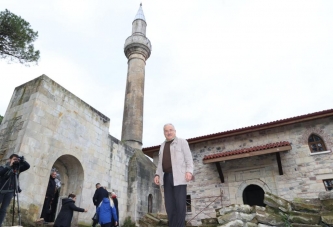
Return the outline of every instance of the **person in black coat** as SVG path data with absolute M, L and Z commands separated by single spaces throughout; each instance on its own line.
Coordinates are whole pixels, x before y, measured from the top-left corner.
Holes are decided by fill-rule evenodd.
M 103 187 L 102 187 L 100 183 L 97 183 L 96 186 L 96 190 L 93 197 L 93 202 L 96 207 L 96 211 L 97 209 L 97 208 L 101 202 L 102 202 L 103 198 L 107 198 L 108 196 L 109 195 L 107 190 Z M 95 227 L 97 225 L 98 221 L 99 220 L 93 219 L 93 223 L 92 226 Z
M 23 156 L 21 157 L 20 157 L 16 154 L 12 154 L 9 158 L 9 162 L 6 163 L 5 166 L 1 166 L 0 169 L 0 204 L 1 202 L 0 211 L 0 227 L 6 215 L 7 206 L 8 207 L 10 203 L 10 202 L 14 195 L 14 189 L 16 189 L 15 178 L 15 173 L 19 174 L 24 171 L 25 171 L 30 168 L 30 165 L 24 160 Z M 18 192 L 21 192 L 20 188 L 18 188 Z
M 73 211 L 83 212 L 87 212 L 87 210 L 82 208 L 76 207 L 74 203 L 75 203 L 76 199 L 76 195 L 74 194 L 69 194 L 68 198 L 64 198 L 62 201 L 62 206 L 60 211 L 54 223 L 54 227 L 70 227 L 73 215 Z
M 44 218 L 44 221 L 52 221 L 50 220 L 49 219 L 49 215 L 51 211 L 51 203 L 53 202 L 56 191 L 56 185 L 55 178 L 57 177 L 57 173 L 53 168 L 50 175 L 50 176 L 48 185 L 42 210 L 41 217 L 42 218 Z

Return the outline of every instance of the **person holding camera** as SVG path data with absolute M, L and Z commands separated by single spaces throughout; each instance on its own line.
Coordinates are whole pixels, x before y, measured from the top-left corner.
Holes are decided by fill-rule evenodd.
M 0 210 L 0 226 L 2 226 L 2 224 L 6 215 L 6 210 L 10 203 L 10 202 L 14 195 L 16 189 L 20 192 L 22 191 L 17 186 L 15 177 L 16 173 L 18 178 L 20 173 L 25 171 L 29 169 L 30 167 L 29 163 L 25 161 L 23 156 L 21 156 L 21 157 L 16 154 L 12 154 L 9 158 L 9 160 L 4 166 L 0 166 L 0 201 L 1 205 Z

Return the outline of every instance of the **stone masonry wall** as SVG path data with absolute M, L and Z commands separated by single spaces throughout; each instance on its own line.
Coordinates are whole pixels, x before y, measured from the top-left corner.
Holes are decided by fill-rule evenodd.
M 148 199 L 150 194 L 152 198 L 152 208 L 151 212 L 155 212 L 155 213 L 159 211 L 162 200 L 160 191 L 159 186 L 156 186 L 153 181 L 155 174 L 156 170 L 156 166 L 145 156 L 141 150 L 137 150 L 130 160 L 129 165 L 129 177 L 128 184 L 129 182 L 128 193 L 128 215 L 131 216 L 133 221 L 138 221 L 142 217 L 148 212 Z M 137 206 L 132 206 L 133 202 L 137 204 Z
M 44 199 L 50 171 L 55 162 L 63 155 L 68 155 L 76 158 L 82 166 L 83 170 L 83 182 L 76 182 L 79 186 L 76 191 L 71 191 L 78 194 L 77 205 L 89 209 L 90 212 L 79 214 L 80 219 L 90 220 L 94 210 L 91 200 L 95 187 L 96 179 L 100 179 L 101 183 L 107 182 L 108 178 L 105 169 L 109 169 L 110 163 L 108 141 L 108 137 L 109 119 L 82 101 L 44 75 L 17 88 L 15 92 L 5 116 L 5 124 L 1 124 L 1 129 L 6 130 L 9 120 L 20 118 L 25 121 L 19 135 L 20 140 L 14 141 L 12 147 L 16 148 L 6 151 L 5 158 L 15 152 L 25 156 L 31 167 L 26 173 L 22 173 L 21 184 L 24 191 L 21 196 L 21 208 L 29 211 L 31 207 L 38 206 L 31 214 L 31 220 L 35 220 L 39 217 Z M 61 191 L 61 196 L 70 192 L 68 191 Z M 69 169 L 71 162 L 66 165 Z M 25 91 L 34 91 L 27 93 Z M 16 100 L 24 100 L 19 102 Z
M 296 198 L 311 198 L 316 197 L 318 193 L 325 190 L 322 179 L 333 179 L 333 153 L 331 152 L 333 148 L 333 118 L 331 117 L 261 131 L 194 144 L 190 145 L 194 161 L 194 172 L 195 180 L 188 185 L 187 195 L 191 195 L 192 201 L 192 212 L 187 214 L 187 220 L 189 220 L 202 210 L 205 210 L 190 222 L 195 225 L 200 223 L 200 219 L 215 217 L 215 209 L 219 207 L 234 204 L 243 204 L 242 193 L 247 186 L 252 184 L 260 186 L 265 192 L 269 192 L 285 198 L 289 200 Z M 291 142 L 292 150 L 284 152 L 280 152 L 283 172 L 283 175 L 279 175 L 279 173 L 275 154 L 270 154 L 222 162 L 220 162 L 224 176 L 225 183 L 221 183 L 215 163 L 203 164 L 203 159 L 205 155 L 262 145 L 278 142 L 286 141 Z M 311 155 L 307 141 L 312 132 L 322 137 L 325 142 L 328 152 L 320 154 Z M 154 161 L 157 160 L 155 154 Z
M 118 202 L 119 213 L 120 223 L 123 223 L 124 219 L 128 216 L 128 210 L 127 203 L 128 205 L 127 189 L 129 185 L 128 182 L 128 175 L 129 163 L 130 159 L 133 155 L 136 150 L 128 146 L 117 139 L 109 135 L 110 142 L 111 148 L 111 167 L 108 176 L 111 178 L 107 185 L 108 191 L 113 191 L 117 194 Z M 136 205 L 133 203 L 134 207 Z
M 20 203 L 23 219 L 27 220 L 25 226 L 29 225 L 40 216 L 50 172 L 52 166 L 57 165 L 61 171 L 63 185 L 60 192 L 61 196 L 73 192 L 77 194 L 76 206 L 88 209 L 88 213 L 76 213 L 74 217 L 74 224 L 91 225 L 91 218 L 95 212 L 95 208 L 92 202 L 92 197 L 95 191 L 95 185 L 98 181 L 109 190 L 115 191 L 118 195 L 121 223 L 125 218 L 127 201 L 128 173 L 128 163 L 134 151 L 109 135 L 109 119 L 89 105 L 44 75 L 16 88 L 3 120 L 0 126 L 0 157 L 3 156 L 2 163 L 14 152 L 24 156 L 31 166 L 29 170 L 21 174 L 20 181 L 23 191 L 20 196 Z

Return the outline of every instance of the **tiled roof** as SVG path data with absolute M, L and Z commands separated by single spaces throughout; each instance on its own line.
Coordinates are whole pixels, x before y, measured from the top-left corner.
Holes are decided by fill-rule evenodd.
M 254 129 L 260 129 L 264 127 L 266 128 L 269 127 L 269 128 L 299 122 L 307 121 L 308 120 L 317 119 L 318 117 L 322 117 L 333 116 L 333 109 L 328 109 L 330 110 L 326 110 L 312 113 L 298 116 L 270 122 L 241 128 L 226 131 L 218 133 L 206 135 L 188 139 L 188 143 L 189 141 L 201 139 L 208 137 L 213 137 L 216 135 L 224 134 L 228 133 L 232 133 L 236 132 L 249 130 Z
M 327 117 L 329 117 L 333 116 L 333 109 L 328 109 L 330 110 L 326 110 L 312 113 L 298 116 L 270 122 L 241 128 L 230 130 L 225 131 L 217 133 L 186 139 L 191 144 L 202 142 L 210 140 L 233 136 L 241 134 L 255 131 L 268 129 L 281 126 L 288 125 L 296 123 L 305 122 L 311 120 Z M 155 146 L 147 147 L 142 149 L 145 154 L 151 157 L 152 157 L 153 152 L 158 151 L 160 146 L 161 145 L 157 145 Z
M 230 156 L 247 153 L 258 151 L 265 150 L 273 148 L 283 147 L 286 146 L 290 146 L 290 143 L 286 141 L 280 141 L 282 142 L 271 143 L 264 145 L 251 147 L 249 148 L 245 148 L 229 151 L 217 153 L 216 154 L 206 155 L 204 156 L 203 160 L 213 159 L 223 157 Z

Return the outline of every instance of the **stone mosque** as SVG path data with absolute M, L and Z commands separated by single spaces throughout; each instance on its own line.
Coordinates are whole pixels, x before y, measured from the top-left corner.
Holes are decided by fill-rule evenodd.
M 58 193 L 58 201 L 71 192 L 77 195 L 76 205 L 88 209 L 87 213 L 74 213 L 73 226 L 91 226 L 95 208 L 92 201 L 97 181 L 118 195 L 120 219 L 120 226 L 128 216 L 138 224 L 138 220 L 148 212 L 153 213 L 164 212 L 163 200 L 160 188 L 154 185 L 153 180 L 159 153 L 159 145 L 142 149 L 143 115 L 145 65 L 151 53 L 151 44 L 146 35 L 146 22 L 141 5 L 132 24 L 132 35 L 125 40 L 124 52 L 128 60 L 128 68 L 121 141 L 109 134 L 110 119 L 45 75 L 39 77 L 15 88 L 0 128 L 0 156 L 3 165 L 12 153 L 16 153 L 25 157 L 31 166 L 29 170 L 23 173 L 20 178 L 20 184 L 23 191 L 19 196 L 20 206 L 23 226 L 32 226 L 41 213 L 51 168 L 56 168 L 61 178 L 61 187 Z M 261 124 L 188 139 L 194 162 L 194 179 L 187 187 L 187 221 L 197 226 L 202 218 L 215 217 L 215 209 L 232 204 L 263 205 L 263 194 L 268 192 L 287 199 L 302 198 L 317 198 L 319 192 L 333 190 L 333 109 Z M 54 216 L 59 212 L 59 201 Z M 153 162 L 148 157 L 153 158 Z
M 146 23 L 141 5 L 132 24 L 132 35 L 126 39 L 124 50 L 125 54 L 128 59 L 128 69 L 123 121 L 122 136 L 121 141 L 109 134 L 110 119 L 45 75 L 39 77 L 20 86 L 16 87 L 9 104 L 0 127 L 0 156 L 3 164 L 13 152 L 24 156 L 31 166 L 20 178 L 20 184 L 23 191 L 19 196 L 22 220 L 25 225 L 31 224 L 40 217 L 50 174 L 52 166 L 57 169 L 61 178 L 62 186 L 59 193 L 59 199 L 71 193 L 77 194 L 76 205 L 88 209 L 87 213 L 74 212 L 73 225 L 91 226 L 93 216 L 95 212 L 95 207 L 92 202 L 92 198 L 95 191 L 95 184 L 99 182 L 110 191 L 114 191 L 118 196 L 120 219 L 120 224 L 128 215 L 135 221 L 148 211 L 157 212 L 161 203 L 161 194 L 159 188 L 153 185 L 155 166 L 142 152 L 143 109 L 145 66 L 151 52 L 151 45 L 149 40 L 146 36 Z

